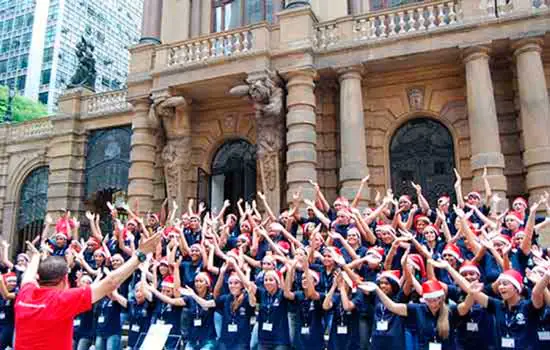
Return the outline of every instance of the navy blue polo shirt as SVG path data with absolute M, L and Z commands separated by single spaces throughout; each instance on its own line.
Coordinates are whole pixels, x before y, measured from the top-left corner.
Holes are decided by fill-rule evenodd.
M 322 303 L 325 297 L 325 293 L 320 293 L 320 299 L 316 301 L 307 298 L 302 290 L 295 293 L 295 298 L 293 303 L 296 307 L 296 319 L 294 332 L 295 336 L 294 347 L 297 349 L 322 349 L 324 346 L 324 328 L 322 322 L 324 314 Z
M 200 260 L 197 265 L 193 265 L 192 261 L 182 261 L 179 268 L 180 272 L 181 280 L 183 284 L 192 287 L 194 286 L 194 280 L 197 274 L 201 271 L 203 266 Z
M 550 306 L 546 305 L 542 314 L 539 319 L 538 328 L 537 330 L 539 343 L 539 348 L 546 349 L 550 348 Z
M 162 302 L 163 301 L 158 301 L 156 304 L 151 324 L 160 323 L 173 325 L 170 331 L 170 335 L 180 335 L 182 307 L 176 306 Z
M 9 325 L 14 326 L 14 306 L 15 300 L 7 299 L 0 297 L 0 326 L 2 326 Z M 0 278 L 2 278 L 1 275 Z M 17 291 L 14 292 L 17 293 Z
M 325 293 L 328 293 L 333 283 L 334 275 L 334 268 L 331 272 L 327 272 L 326 268 L 323 266 L 321 266 L 320 271 L 318 271 L 320 275 L 319 290 Z
M 371 342 L 370 349 L 375 350 L 398 349 L 405 349 L 405 339 L 404 334 L 405 326 L 404 317 L 395 314 L 389 311 L 376 295 L 374 306 L 374 317 L 372 327 Z
M 454 349 L 454 337 L 453 335 L 456 323 L 458 311 L 457 310 L 456 305 L 452 305 L 448 306 L 449 312 L 450 333 L 448 338 L 444 340 L 440 338 L 437 329 L 437 321 L 439 313 L 433 315 L 426 304 L 411 303 L 407 305 L 407 313 L 408 311 L 407 319 L 415 323 L 417 327 L 417 336 L 419 349 L 428 350 L 430 342 L 436 342 L 442 345 L 442 349 L 446 349 L 450 350 Z
M 363 257 L 366 255 L 367 249 L 365 246 L 359 246 L 355 251 L 355 252 L 359 257 Z M 350 254 L 346 249 L 342 248 L 342 254 L 346 262 L 346 263 L 350 263 L 353 260 Z
M 109 299 L 108 297 L 103 297 L 95 306 L 95 315 L 94 315 L 96 323 L 96 334 L 102 336 L 121 335 L 121 330 L 120 315 L 122 307 L 117 301 Z
M 66 243 L 63 247 L 58 247 L 54 239 L 49 239 L 48 242 L 52 250 L 51 256 L 60 256 L 64 257 L 69 247 L 71 240 L 72 239 L 68 239 Z
M 189 247 L 194 244 L 196 243 L 200 243 L 201 235 L 201 231 L 194 232 L 190 230 L 185 230 L 184 233 L 185 238 L 187 243 Z
M 216 299 L 216 309 L 222 316 L 222 326 L 220 339 L 219 341 L 227 347 L 239 345 L 247 347 L 250 343 L 252 328 L 250 322 L 251 317 L 254 316 L 255 307 L 250 306 L 249 299 L 246 293 L 241 303 L 233 312 L 232 305 L 234 301 L 233 295 L 229 294 L 224 294 Z
M 457 334 L 457 348 L 461 350 L 474 349 L 495 349 L 497 345 L 497 338 L 495 330 L 495 325 L 494 316 L 478 304 L 474 304 L 469 313 L 464 316 L 458 316 L 459 320 L 456 330 Z M 500 346 L 500 339 L 498 339 L 498 346 Z
M 258 287 L 256 294 L 256 298 L 259 304 L 258 327 L 258 338 L 260 344 L 269 345 L 290 345 L 289 327 L 288 318 L 288 308 L 289 304 L 286 298 L 284 297 L 282 289 L 278 289 L 274 295 L 269 294 L 263 287 Z
M 333 296 L 333 306 L 331 310 L 333 318 L 329 339 L 329 344 L 328 348 L 332 350 L 347 349 L 359 349 L 359 313 L 358 309 L 361 308 L 364 301 L 363 293 L 354 293 L 351 297 L 355 307 L 352 311 L 348 311 L 344 310 L 340 293 L 335 293 Z
M 484 283 L 488 284 L 492 283 L 497 280 L 499 276 L 503 271 L 501 267 L 493 256 L 490 252 L 486 252 L 483 257 L 481 261 L 480 266 L 482 269 L 482 275 Z
M 539 349 L 537 328 L 540 316 L 543 312 L 543 308 L 537 310 L 533 305 L 531 300 L 522 300 L 516 305 L 509 310 L 508 306 L 501 300 L 495 298 L 489 297 L 487 307 L 487 311 L 495 316 L 496 329 L 497 333 L 497 341 L 499 346 L 503 337 L 509 337 L 514 338 L 515 348 L 529 350 Z
M 189 341 L 195 343 L 202 343 L 207 341 L 216 339 L 216 332 L 214 324 L 214 308 L 203 309 L 192 297 L 184 296 L 183 298 L 186 304 L 186 310 L 190 323 L 188 326 L 189 331 L 188 338 Z M 203 299 L 208 300 L 212 300 L 213 296 L 209 294 Z
M 85 338 L 92 339 L 95 334 L 95 329 L 94 325 L 95 319 L 93 310 L 89 311 L 76 316 L 73 322 L 73 326 L 74 336 L 77 339 Z
M 129 317 L 129 321 L 128 344 L 130 347 L 134 346 L 137 342 L 139 338 L 140 333 L 147 333 L 149 329 L 152 315 L 151 305 L 146 299 L 142 304 L 138 304 L 134 297 L 128 301 Z

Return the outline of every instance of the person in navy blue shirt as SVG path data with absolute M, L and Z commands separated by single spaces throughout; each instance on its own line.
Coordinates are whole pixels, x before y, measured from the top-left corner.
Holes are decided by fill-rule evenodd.
M 122 309 L 127 307 L 127 299 L 122 296 L 115 290 L 114 292 L 97 302 L 94 306 L 94 315 L 96 323 L 95 327 L 96 331 L 95 350 L 118 350 L 121 346 L 121 327 L 120 316 Z
M 88 350 L 93 343 L 94 337 L 96 333 L 95 330 L 95 319 L 94 310 L 92 309 L 84 313 L 80 314 L 74 319 L 73 324 L 73 335 L 75 350 Z M 82 275 L 77 282 L 77 287 L 83 287 L 92 283 L 92 278 L 88 275 Z
M 181 291 L 188 316 L 190 322 L 187 326 L 189 330 L 187 342 L 185 350 L 213 350 L 215 346 L 216 334 L 214 323 L 214 315 L 215 301 L 210 291 L 211 285 L 211 278 L 206 272 L 201 272 L 195 277 L 194 290 L 188 286 L 184 287 Z
M 252 328 L 250 323 L 255 311 L 256 302 L 254 297 L 248 297 L 253 294 L 249 292 L 251 283 L 247 281 L 246 276 L 238 269 L 228 277 L 228 285 L 229 293 L 220 295 L 228 269 L 229 265 L 225 263 L 220 270 L 220 275 L 217 280 L 214 292 L 216 307 L 222 316 L 222 325 L 221 332 L 218 343 L 218 350 L 248 350 L 250 346 Z M 231 261 L 231 267 L 235 266 Z
M 138 342 L 140 335 L 148 332 L 151 322 L 153 309 L 152 308 L 152 295 L 146 290 L 144 281 L 142 280 L 135 285 L 135 292 L 128 302 L 128 311 L 129 317 L 128 322 L 129 326 L 128 335 L 128 347 L 133 348 Z
M 368 290 L 376 290 L 379 298 L 389 311 L 397 315 L 413 320 L 417 326 L 418 345 L 420 350 L 446 349 L 451 350 L 455 348 L 454 332 L 459 315 L 465 316 L 475 301 L 472 295 L 459 305 L 448 305 L 445 300 L 445 292 L 441 283 L 436 280 L 428 280 L 422 284 L 422 301 L 425 303 L 396 303 L 383 292 L 373 282 L 366 282 L 365 287 Z
M 12 342 L 14 334 L 14 303 L 18 293 L 17 278 L 16 273 L 10 272 L 0 277 L 0 290 L 1 294 L 0 303 L 0 349 L 5 349 L 12 346 Z
M 295 336 L 293 344 L 294 348 L 299 350 L 312 349 L 322 349 L 324 346 L 324 338 L 323 315 L 322 301 L 324 300 L 325 294 L 316 291 L 315 286 L 319 283 L 320 277 L 318 273 L 309 269 L 308 258 L 303 259 L 303 272 L 300 279 L 301 289 L 293 291 L 291 287 L 295 278 L 296 271 L 298 260 L 292 262 L 285 278 L 286 290 L 285 296 L 295 304 L 296 319 L 294 332 Z
M 522 299 L 521 295 L 523 288 L 523 279 L 520 273 L 514 270 L 506 270 L 498 277 L 498 292 L 502 300 L 490 297 L 481 291 L 481 287 L 470 292 L 481 306 L 487 308 L 488 312 L 494 315 L 496 320 L 497 334 L 497 339 L 501 349 L 516 349 L 535 350 L 540 349 L 537 330 L 540 317 L 544 309 L 544 291 L 547 287 L 550 280 L 550 270 L 547 270 L 543 277 L 539 279 L 533 289 L 529 300 Z
M 344 272 L 338 272 L 335 277 L 331 288 L 325 297 L 322 305 L 324 310 L 332 312 L 332 323 L 330 331 L 328 349 L 333 350 L 341 349 L 354 350 L 359 348 L 359 309 L 364 302 L 362 293 L 352 293 L 345 281 L 343 277 Z

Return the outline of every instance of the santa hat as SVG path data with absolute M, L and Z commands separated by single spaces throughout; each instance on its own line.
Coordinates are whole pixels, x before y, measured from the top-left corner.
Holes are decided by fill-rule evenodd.
M 356 236 L 358 240 L 360 245 L 361 245 L 362 238 L 361 240 L 361 234 L 359 230 L 355 227 L 350 227 L 347 232 L 347 236 L 349 237 L 350 233 L 354 233 Z
M 173 230 L 174 232 L 174 227 L 172 226 L 167 226 L 162 232 L 162 236 L 166 239 L 170 238 L 169 237 Z
M 334 205 L 339 204 L 345 207 L 349 206 L 349 202 L 348 199 L 342 196 L 339 197 L 335 199 L 337 200 L 334 201 Z
M 401 279 L 400 281 L 401 276 L 401 272 L 398 270 L 386 270 L 381 273 L 377 276 L 377 280 L 378 282 L 381 278 L 385 278 L 396 283 L 399 287 L 401 284 Z
M 66 240 L 68 239 L 68 235 L 66 233 L 59 231 L 55 233 L 54 237 L 57 238 L 62 238 Z
M 30 261 L 30 257 L 25 253 L 21 253 L 17 255 L 17 259 L 22 258 L 28 262 Z
M 523 278 L 521 274 L 517 271 L 512 269 L 510 269 L 501 273 L 498 278 L 497 281 L 507 281 L 509 282 L 517 289 L 520 294 L 523 289 Z
M 458 246 L 452 243 L 447 243 L 449 244 L 446 244 L 442 253 L 442 256 L 448 254 L 454 257 L 459 261 L 461 261 L 462 257 L 461 251 L 460 250 Z
M 165 276 L 161 284 L 161 287 L 172 288 L 174 288 L 175 287 L 174 278 L 172 275 Z
M 327 247 L 329 248 L 326 248 L 330 250 L 335 261 L 338 265 L 343 265 L 345 264 L 345 260 L 342 253 L 340 249 L 336 247 Z
M 154 219 L 158 222 L 160 221 L 159 216 L 157 214 L 153 213 L 149 215 L 149 218 L 153 218 Z
M 96 237 L 93 236 L 88 239 L 87 244 L 90 244 L 91 243 L 97 246 L 100 246 L 101 245 L 101 241 Z
M 375 232 L 381 231 L 383 232 L 387 232 L 392 234 L 395 235 L 396 233 L 395 229 L 390 225 L 382 224 L 384 225 L 377 225 Z
M 82 283 L 87 281 L 88 283 L 92 283 L 93 281 L 93 279 L 88 275 L 82 275 L 80 279 L 81 284 Z
M 519 225 L 523 225 L 523 219 L 521 215 L 521 214 L 516 211 L 509 211 L 506 215 L 505 220 L 511 219 L 518 222 Z
M 137 221 L 133 219 L 131 219 L 126 222 L 126 226 L 131 225 L 138 227 L 137 226 Z
M 425 264 L 422 256 L 418 254 L 410 254 L 408 257 L 408 261 L 415 269 L 419 271 L 422 278 L 426 277 L 426 273 Z
M 439 281 L 435 279 L 431 279 L 429 280 L 428 280 L 422 284 L 422 300 L 439 298 L 445 295 L 445 291 L 444 291 L 443 287 Z
M 69 230 L 69 226 L 71 229 L 75 229 L 76 223 L 74 219 L 68 219 L 68 220 L 63 217 L 57 221 L 56 226 L 55 228 L 56 232 L 64 233 L 66 237 L 67 235 L 68 237 Z
M 273 277 L 276 281 L 279 286 L 281 286 L 283 281 L 282 274 L 280 271 L 276 270 L 267 270 L 264 275 L 264 279 L 269 275 Z
M 480 201 L 481 199 L 482 198 L 480 193 L 476 191 L 472 191 L 467 194 L 466 198 L 471 197 L 477 197 Z
M 378 263 L 384 259 L 384 249 L 380 247 L 370 247 L 367 251 L 366 255 L 367 261 L 371 262 L 375 263 L 374 262 Z M 373 258 L 369 259 L 369 256 Z
M 309 270 L 309 273 L 311 277 L 314 281 L 314 283 L 315 285 L 319 283 L 320 279 L 320 274 L 317 272 L 313 270 Z
M 526 199 L 522 197 L 518 197 L 516 198 L 515 198 L 512 204 L 512 207 L 519 203 L 523 205 L 524 207 L 528 207 L 528 203 Z
M 522 230 L 520 230 L 514 233 L 512 238 L 524 238 L 526 235 L 524 231 Z
M 507 235 L 501 234 L 499 234 L 492 238 L 493 241 L 497 241 L 501 242 L 506 245 L 510 245 L 511 243 L 511 238 Z
M 10 272 L 5 274 L 4 274 L 3 278 L 6 283 L 11 282 L 17 282 L 17 277 L 15 273 L 14 272 Z
M 204 272 L 199 272 L 195 277 L 195 279 L 200 278 L 207 282 L 207 284 L 209 288 L 212 284 L 212 279 L 210 275 L 208 273 Z
M 479 275 L 481 275 L 478 265 L 474 262 L 469 260 L 467 260 L 463 262 L 459 269 L 459 273 L 462 274 L 468 272 L 474 272 L 478 274 Z
M 189 219 L 196 219 L 200 221 L 200 215 L 196 213 L 192 213 L 194 214 L 189 215 Z
M 418 222 L 423 221 L 427 224 L 430 225 L 431 223 L 430 219 L 427 216 L 420 214 L 416 216 L 415 216 L 414 220 L 415 224 L 415 227 Z
M 399 202 L 404 201 L 405 201 L 412 204 L 412 201 L 410 196 L 408 195 L 401 195 L 399 198 Z
M 290 249 L 290 244 L 288 242 L 284 241 L 279 241 L 277 244 L 277 245 L 282 251 L 285 255 L 289 253 Z
M 159 265 L 163 265 L 170 266 L 170 265 L 166 257 L 163 258 L 159 261 Z
M 107 257 L 107 253 L 105 251 L 102 247 L 99 248 L 94 251 L 94 255 L 96 253 L 98 253 L 102 255 L 106 258 Z
M 450 203 L 451 199 L 448 195 L 443 195 L 439 197 L 437 202 L 439 206 L 440 205 L 443 205 L 449 203 Z
M 426 226 L 423 231 L 424 235 L 427 231 L 431 231 L 430 230 L 435 232 L 436 236 L 439 236 L 440 234 L 440 232 L 438 228 L 432 224 Z

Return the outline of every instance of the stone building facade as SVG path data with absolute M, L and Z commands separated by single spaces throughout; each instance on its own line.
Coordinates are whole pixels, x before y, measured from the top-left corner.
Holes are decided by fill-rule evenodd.
M 54 212 L 64 208 L 80 213 L 101 206 L 100 200 L 120 193 L 143 212 L 158 209 L 166 196 L 183 203 L 192 198 L 205 202 L 215 211 L 224 199 L 253 198 L 256 191 L 263 191 L 274 209 L 284 208 L 299 188 L 307 199 L 315 196 L 310 180 L 318 183 L 330 202 L 340 194 L 352 199 L 363 176 L 371 176 L 361 196 L 362 205 L 372 204 L 377 192 L 383 193 L 391 186 L 397 193 L 410 192 L 410 181 L 419 182 L 430 199 L 453 190 L 453 166 L 462 174 L 464 190 L 483 190 L 481 175 L 485 167 L 494 192 L 511 197 L 523 195 L 533 198 L 550 189 L 550 120 L 548 89 L 550 74 L 550 13 L 544 0 L 512 0 L 494 7 L 494 1 L 480 0 L 427 1 L 380 9 L 369 1 L 311 0 L 309 5 L 289 0 L 286 10 L 281 1 L 259 1 L 275 13 L 270 22 L 242 23 L 226 30 L 217 1 L 146 0 L 142 43 L 132 48 L 128 90 L 94 95 L 86 91 L 69 91 L 61 100 L 59 114 L 46 120 L 1 128 L 0 159 L 0 222 L 5 237 L 17 244 L 24 211 L 22 191 L 27 179 L 37 167 L 49 166 L 46 212 Z M 111 134 L 110 144 L 101 148 L 90 141 L 99 131 L 125 129 L 131 125 L 131 133 Z M 104 178 L 90 186 L 90 169 L 99 169 Z M 107 171 L 115 163 L 122 168 L 127 164 L 127 184 L 122 180 L 124 169 L 112 174 Z M 95 165 L 89 165 L 96 147 L 104 157 Z

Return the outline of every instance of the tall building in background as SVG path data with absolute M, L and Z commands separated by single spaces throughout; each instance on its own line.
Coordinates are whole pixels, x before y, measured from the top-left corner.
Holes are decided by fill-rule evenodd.
M 123 88 L 127 79 L 129 54 L 127 48 L 138 42 L 140 35 L 143 0 L 0 0 L 0 85 L 8 85 L 17 90 L 20 94 L 48 105 L 49 112 L 55 110 L 58 97 L 65 89 L 76 69 L 78 62 L 75 52 L 76 45 L 82 36 L 94 45 L 97 75 L 95 88 L 97 92 Z

